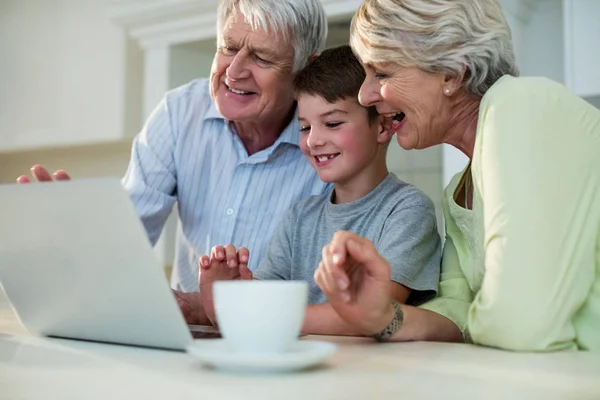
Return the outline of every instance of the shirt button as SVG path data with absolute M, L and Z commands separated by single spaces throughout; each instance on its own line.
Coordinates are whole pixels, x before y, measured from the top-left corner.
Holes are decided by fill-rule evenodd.
M 235 211 L 231 208 L 228 208 L 226 211 L 227 215 L 232 215 L 234 212 Z

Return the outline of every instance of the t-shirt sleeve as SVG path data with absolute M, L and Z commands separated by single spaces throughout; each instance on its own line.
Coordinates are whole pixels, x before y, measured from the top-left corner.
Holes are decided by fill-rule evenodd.
M 395 210 L 386 218 L 380 240 L 377 247 L 379 252 L 391 265 L 391 276 L 393 281 L 410 288 L 412 292 L 406 304 L 418 305 L 434 297 L 437 293 L 440 274 L 441 250 L 441 243 L 438 231 L 434 208 L 431 202 L 424 198 L 422 201 L 414 202 L 409 206 L 405 206 Z
M 294 208 L 286 213 L 280 222 L 273 237 L 268 244 L 266 254 L 253 275 L 254 279 L 265 280 L 291 280 L 292 256 L 292 231 L 295 220 L 295 216 Z

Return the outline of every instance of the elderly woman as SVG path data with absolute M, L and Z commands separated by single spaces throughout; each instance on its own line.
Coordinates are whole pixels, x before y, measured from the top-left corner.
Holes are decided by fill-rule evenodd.
M 452 144 L 471 159 L 468 167 L 452 179 L 443 197 L 446 232 L 439 297 L 419 308 L 395 304 L 389 297 L 389 265 L 366 239 L 341 231 L 323 251 L 323 260 L 314 277 L 340 316 L 363 332 L 380 340 L 406 341 L 411 340 L 468 341 L 511 350 L 544 351 L 567 349 L 600 350 L 600 112 L 558 84 L 543 78 L 518 78 L 509 28 L 497 0 L 366 0 L 352 19 L 351 44 L 368 73 L 360 94 L 361 103 L 389 116 L 399 143 L 404 149 L 422 149 L 442 143 Z

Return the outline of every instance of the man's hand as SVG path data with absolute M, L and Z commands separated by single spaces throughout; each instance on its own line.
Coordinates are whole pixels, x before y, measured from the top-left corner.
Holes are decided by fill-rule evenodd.
M 198 325 L 208 325 L 210 322 L 207 318 L 202 306 L 201 294 L 197 292 L 190 293 L 186 293 L 175 290 L 172 290 L 178 304 L 187 324 Z
M 35 181 L 40 182 L 51 182 L 55 180 L 60 181 L 71 180 L 70 176 L 63 170 L 58 170 L 54 172 L 52 177 L 50 174 L 45 168 L 40 165 L 34 165 L 31 169 L 31 173 Z M 22 184 L 27 183 L 31 183 L 31 179 L 26 175 L 22 175 L 17 178 L 16 182 Z
M 209 320 L 216 326 L 216 318 L 214 309 L 213 294 L 213 282 L 220 280 L 249 280 L 253 279 L 252 273 L 248 268 L 249 252 L 247 248 L 241 247 L 237 252 L 234 246 L 230 244 L 225 247 L 217 246 L 213 247 L 210 258 L 207 256 L 202 256 L 199 261 L 199 279 L 200 293 L 204 310 Z

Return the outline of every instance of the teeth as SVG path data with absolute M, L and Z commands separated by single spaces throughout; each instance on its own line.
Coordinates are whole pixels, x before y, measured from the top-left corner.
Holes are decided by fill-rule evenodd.
M 388 115 L 388 116 L 392 118 L 392 124 L 395 125 L 399 125 L 401 121 L 402 117 L 401 119 L 403 113 L 401 112 L 396 112 Z
M 330 159 L 332 159 L 336 157 L 336 155 L 325 155 L 323 156 L 316 156 L 317 160 L 320 162 L 324 162 Z
M 242 90 L 237 90 L 233 88 L 229 87 L 230 91 L 232 91 L 234 93 L 242 95 L 244 94 L 248 94 L 251 92 L 240 91 Z

